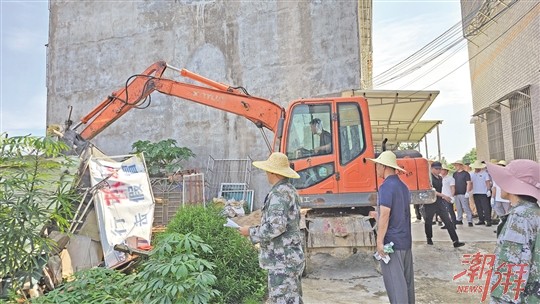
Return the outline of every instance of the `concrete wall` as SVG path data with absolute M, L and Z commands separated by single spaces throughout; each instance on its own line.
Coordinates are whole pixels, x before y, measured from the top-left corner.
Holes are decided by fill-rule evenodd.
M 269 99 L 284 106 L 294 99 L 325 94 L 358 87 L 360 77 L 357 1 L 221 1 L 204 0 L 95 2 L 91 1 L 50 1 L 50 32 L 47 63 L 47 87 L 48 91 L 47 124 L 62 124 L 67 118 L 69 105 L 73 106 L 72 118 L 75 122 L 110 94 L 123 86 L 128 77 L 141 72 L 155 61 L 164 60 L 173 66 L 186 68 L 214 80 L 235 86 L 244 86 L 250 94 Z M 132 110 L 95 138 L 92 142 L 109 155 L 125 154 L 131 150 L 131 144 L 138 139 L 156 141 L 169 138 L 177 139 L 179 145 L 191 148 L 198 156 L 186 166 L 205 170 L 208 154 L 215 158 L 244 158 L 263 159 L 269 155 L 259 130 L 245 118 L 175 98 L 154 94 L 150 107 L 144 110 Z M 256 170 L 253 185 L 260 200 L 268 189 L 265 176 Z M 184 81 L 169 70 L 163 77 Z
M 536 159 L 540 161 L 540 18 L 540 6 L 537 1 L 519 1 L 486 27 L 482 28 L 479 34 L 469 39 L 468 47 L 470 62 L 469 61 L 472 86 L 473 106 L 475 113 L 487 107 L 513 91 L 530 85 L 531 103 L 533 116 L 534 136 L 536 151 Z M 486 122 L 478 122 L 475 127 L 476 133 L 477 154 L 479 159 L 489 160 L 488 141 Z M 503 134 L 506 159 L 513 160 L 512 127 L 508 110 L 502 107 Z M 462 15 L 466 16 L 480 5 L 481 1 L 468 1 L 462 0 Z

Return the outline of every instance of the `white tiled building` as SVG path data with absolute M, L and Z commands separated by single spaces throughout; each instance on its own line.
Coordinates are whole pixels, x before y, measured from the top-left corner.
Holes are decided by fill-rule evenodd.
M 470 122 L 475 124 L 476 143 L 478 158 L 482 160 L 500 159 L 511 160 L 521 158 L 540 160 L 540 1 L 494 0 L 461 0 L 463 27 L 464 36 L 468 41 L 470 73 L 472 89 L 473 117 Z

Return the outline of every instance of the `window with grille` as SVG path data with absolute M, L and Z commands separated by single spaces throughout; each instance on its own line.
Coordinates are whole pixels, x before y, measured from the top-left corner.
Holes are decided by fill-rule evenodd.
M 502 122 L 500 111 L 500 106 L 499 109 L 495 109 L 494 111 L 490 111 L 486 113 L 487 122 L 488 142 L 489 151 L 490 159 L 504 160 L 505 159 L 503 135 Z
M 534 137 L 531 103 L 530 92 L 529 87 L 515 93 L 510 99 L 511 123 L 514 154 L 514 159 L 528 159 L 536 161 L 536 155 Z

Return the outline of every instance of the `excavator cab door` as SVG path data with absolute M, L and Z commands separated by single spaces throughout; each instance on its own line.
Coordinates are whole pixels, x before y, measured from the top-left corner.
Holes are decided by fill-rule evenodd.
M 310 188 L 319 193 L 337 193 L 337 188 L 336 169 L 335 165 L 336 161 L 336 146 L 335 140 L 336 136 L 335 127 L 335 104 L 330 101 L 320 101 L 302 100 L 291 105 L 289 114 L 285 122 L 285 130 L 283 143 L 285 146 L 283 150 L 293 165 L 295 170 L 301 175 L 300 179 L 293 180 L 295 187 L 299 190 Z

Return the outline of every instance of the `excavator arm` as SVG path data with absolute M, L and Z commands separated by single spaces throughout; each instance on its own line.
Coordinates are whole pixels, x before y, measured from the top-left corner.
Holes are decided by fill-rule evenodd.
M 284 108 L 274 102 L 264 99 L 249 95 L 244 90 L 230 87 L 203 77 L 184 69 L 181 70 L 168 65 L 164 61 L 159 61 L 147 68 L 142 74 L 134 75 L 129 78 L 134 78 L 125 87 L 113 93 L 109 96 L 85 116 L 81 120 L 73 129 L 74 130 L 85 125 L 78 135 L 84 140 L 89 140 L 93 138 L 111 124 L 133 108 L 139 107 L 151 93 L 156 91 L 164 94 L 181 98 L 245 117 L 256 124 L 260 128 L 264 127 L 277 134 L 279 121 L 284 118 L 285 112 Z M 175 81 L 170 79 L 162 78 L 163 73 L 168 68 L 179 71 L 182 76 L 195 80 L 213 88 L 211 88 Z

